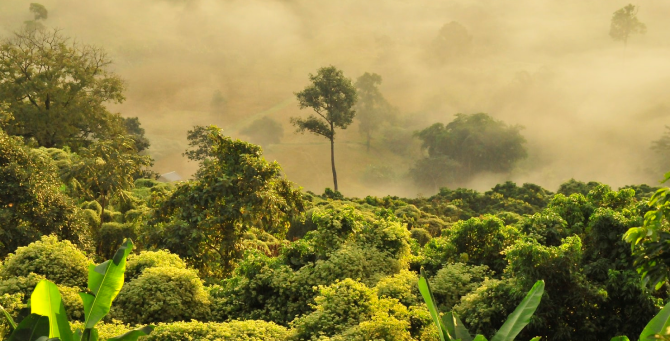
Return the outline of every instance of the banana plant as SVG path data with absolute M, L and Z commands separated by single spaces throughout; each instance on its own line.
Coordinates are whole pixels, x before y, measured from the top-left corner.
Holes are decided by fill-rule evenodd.
M 639 337 L 639 341 L 645 341 L 668 340 L 670 335 L 670 303 L 668 303 L 644 328 Z M 625 336 L 618 336 L 611 339 L 611 341 L 629 341 L 629 338 Z
M 98 265 L 90 265 L 88 277 L 88 288 L 91 293 L 79 293 L 84 303 L 85 320 L 83 328 L 78 330 L 74 334 L 71 329 L 65 311 L 61 296 L 55 284 L 47 280 L 43 280 L 37 284 L 31 296 L 31 314 L 17 324 L 4 309 L 0 307 L 10 324 L 12 332 L 8 341 L 47 341 L 51 340 L 70 341 L 98 341 L 98 333 L 95 325 L 109 312 L 112 302 L 117 296 L 123 285 L 126 260 L 133 247 L 132 241 L 127 239 L 112 259 Z M 146 326 L 107 340 L 110 341 L 136 341 L 141 336 L 149 335 L 153 330 L 154 326 Z
M 455 312 L 449 312 L 441 316 L 428 282 L 425 276 L 422 268 L 418 285 L 420 292 L 426 303 L 431 316 L 438 330 L 440 341 L 488 341 L 485 336 L 478 334 L 473 338 L 461 321 Z M 522 301 L 517 307 L 508 317 L 506 321 L 493 337 L 490 341 L 513 341 L 520 332 L 529 322 L 531 317 L 534 313 L 540 303 L 544 290 L 544 281 L 537 281 Z M 541 337 L 535 337 L 530 341 L 539 341 Z

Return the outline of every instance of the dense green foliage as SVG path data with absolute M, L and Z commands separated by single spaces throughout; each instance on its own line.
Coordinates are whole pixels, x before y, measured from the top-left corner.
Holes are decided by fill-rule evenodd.
M 193 181 L 180 184 L 162 203 L 151 224 L 152 229 L 149 233 L 148 243 L 159 248 L 165 248 L 187 259 L 205 276 L 221 277 L 232 270 L 234 261 L 240 257 L 243 251 L 242 242 L 244 236 L 253 226 L 269 233 L 283 236 L 288 228 L 289 220 L 300 213 L 303 206 L 300 194 L 281 174 L 279 165 L 275 162 L 270 163 L 261 157 L 261 147 L 222 135 L 216 127 L 210 126 L 204 150 L 206 156 Z
M 438 340 L 442 328 L 431 323 L 440 320 L 457 335 L 466 329 L 498 340 L 537 337 L 549 340 L 604 340 L 620 335 L 654 335 L 662 329 L 642 331 L 653 316 L 670 316 L 670 310 L 658 311 L 668 301 L 670 190 L 637 185 L 614 190 L 605 184 L 568 180 L 555 193 L 534 184 L 501 183 L 485 192 L 443 186 L 461 183 L 482 172 L 509 173 L 526 154 L 519 126 L 510 126 L 486 114 L 458 115 L 450 124 L 434 124 L 412 136 L 406 121 L 390 126 L 393 111 L 378 89 L 382 77 L 366 72 L 354 86 L 338 69 L 329 66 L 310 76 L 311 84 L 296 95 L 302 108 L 312 108 L 316 114 L 292 120 L 298 129 L 329 138 L 335 187 L 319 195 L 302 191 L 285 178 L 278 163 L 264 160 L 260 146 L 227 137 L 216 127 L 195 126 L 187 135 L 191 149 L 184 154 L 199 165 L 193 179 L 171 184 L 138 177 L 149 175 L 150 158 L 140 152 L 149 146 L 137 118 L 124 119 L 107 111 L 104 103 L 122 100 L 122 81 L 107 71 L 103 51 L 76 45 L 40 25 L 47 16 L 45 8 L 33 5 L 32 28 L 0 44 L 0 168 L 0 303 L 10 319 L 0 325 L 0 339 L 32 328 L 62 340 L 89 339 L 133 340 L 149 331 L 148 322 L 158 326 L 146 340 Z M 413 177 L 419 186 L 437 190 L 433 196 L 414 198 L 384 197 L 346 198 L 337 189 L 333 145 L 336 131 L 352 124 L 356 111 L 367 140 L 379 128 L 380 141 L 396 154 L 410 155 L 420 140 L 427 154 L 405 175 L 392 165 L 372 164 L 363 176 L 371 185 L 386 186 L 403 176 Z M 470 35 L 460 24 L 445 24 L 434 46 L 443 62 L 467 53 Z M 265 120 L 251 125 L 249 132 L 268 138 L 282 126 Z M 545 281 L 543 297 L 535 286 L 532 306 L 525 296 L 538 281 Z M 31 62 L 27 75 L 18 75 L 16 61 Z M 436 307 L 423 304 L 429 284 Z M 37 53 L 37 44 L 50 41 L 58 43 Z M 513 313 L 519 304 L 535 314 Z M 433 308 L 451 312 L 439 318 Z M 97 72 L 89 73 L 91 65 L 100 66 Z
M 112 114 L 103 106 L 105 102 L 120 102 L 124 100 L 123 92 L 123 83 L 119 77 L 107 71 L 110 61 L 103 50 L 88 45 L 78 44 L 64 36 L 58 30 L 46 29 L 37 29 L 20 32 L 0 43 L 0 99 L 9 104 L 8 111 L 13 114 L 15 121 L 7 127 L 7 133 L 33 139 L 40 145 L 47 147 L 58 147 L 69 146 L 75 149 L 90 142 L 90 137 L 102 139 L 126 132 L 120 116 Z
M 88 232 L 78 217 L 78 210 L 69 197 L 60 191 L 61 185 L 57 169 L 49 157 L 37 150 L 27 147 L 18 139 L 8 136 L 4 131 L 0 131 L 0 257 L 4 257 L 18 247 L 27 245 L 44 235 L 55 234 L 61 238 L 71 240 L 81 247 L 85 244 Z

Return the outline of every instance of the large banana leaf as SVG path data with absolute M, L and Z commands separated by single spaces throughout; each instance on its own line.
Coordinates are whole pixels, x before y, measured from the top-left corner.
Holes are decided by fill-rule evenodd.
M 493 337 L 491 341 L 512 341 L 529 322 L 532 316 L 540 303 L 544 290 L 544 281 L 537 281 L 522 301 L 512 313 L 508 317 L 506 321 L 503 325 Z
M 85 319 L 84 329 L 92 329 L 110 310 L 112 302 L 117 296 L 123 285 L 127 257 L 131 251 L 133 246 L 132 241 L 128 239 L 123 244 L 112 259 L 98 265 L 90 265 L 89 270 L 88 287 L 93 294 L 79 293 L 84 303 Z
M 107 339 L 107 341 L 137 341 L 140 336 L 143 336 L 148 335 L 153 331 L 154 327 L 155 326 L 145 326 L 145 327 L 131 331 L 119 336 Z
M 3 313 L 10 324 L 12 330 L 16 329 L 17 327 L 17 325 L 9 313 L 0 305 L 0 309 Z
M 443 323 L 448 331 L 450 336 L 457 340 L 466 341 L 472 341 L 472 338 L 468 331 L 458 317 L 457 313 L 451 312 L 447 312 L 443 317 Z
M 21 321 L 7 340 L 10 341 L 31 341 L 46 340 L 49 334 L 50 327 L 49 324 L 49 317 L 35 314 L 30 314 Z
M 655 335 L 659 334 L 662 335 L 668 335 L 670 324 L 670 302 L 647 324 L 640 335 L 639 341 L 649 341 L 656 340 Z
M 441 341 L 452 341 L 452 339 L 445 327 L 440 320 L 439 311 L 434 303 L 435 301 L 426 279 L 423 272 L 423 269 L 421 269 L 421 275 L 419 279 L 418 287 L 421 294 L 425 301 L 431 316 L 434 322 L 438 329 L 438 333 Z
M 62 341 L 73 341 L 73 336 L 66 314 L 64 306 L 59 291 L 55 284 L 47 280 L 42 280 L 36 286 L 31 296 L 31 313 L 48 317 L 49 321 L 49 331 L 48 336 L 51 338 L 58 338 Z

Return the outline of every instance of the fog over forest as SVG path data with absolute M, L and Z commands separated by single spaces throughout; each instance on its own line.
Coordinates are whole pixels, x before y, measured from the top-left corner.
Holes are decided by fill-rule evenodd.
M 295 134 L 288 118 L 307 115 L 309 110 L 300 110 L 294 94 L 309 83 L 308 74 L 333 64 L 354 80 L 365 72 L 377 73 L 384 78 L 380 88 L 387 100 L 399 109 L 401 126 L 409 131 L 421 130 L 436 122 L 449 123 L 457 113 L 470 114 L 484 112 L 511 125 L 522 125 L 529 156 L 509 174 L 482 175 L 464 186 L 481 190 L 506 180 L 535 183 L 551 190 L 570 178 L 600 181 L 616 187 L 636 183 L 656 184 L 665 170 L 654 169 L 651 142 L 660 138 L 670 121 L 670 35 L 670 1 L 637 0 L 638 17 L 647 27 L 647 34 L 632 36 L 626 46 L 608 36 L 611 15 L 629 1 L 525 0 L 506 2 L 487 0 L 412 1 L 382 0 L 355 1 L 273 0 L 41 0 L 50 13 L 44 24 L 78 41 L 104 48 L 114 62 L 110 69 L 126 80 L 126 101 L 110 108 L 126 117 L 138 116 L 149 138 L 157 172 L 175 171 L 188 177 L 198 166 L 180 155 L 187 148 L 186 133 L 193 125 L 217 124 L 230 136 L 246 139 L 241 131 L 256 119 L 267 116 L 283 124 L 284 136 L 280 144 L 264 146 L 266 159 L 279 161 L 289 179 L 306 189 L 320 193 L 332 184 L 328 140 L 311 135 Z M 376 135 L 368 152 L 355 120 L 353 125 L 337 134 L 335 152 L 341 193 L 348 196 L 432 194 L 418 190 L 404 174 L 423 153 L 416 138 L 405 156 L 390 152 Z M 442 26 L 454 21 L 460 23 L 473 39 L 467 47 L 440 63 L 434 56 L 433 44 Z M 1 0 L 0 5 L 0 34 L 5 38 L 31 18 L 28 0 Z M 392 185 L 368 186 L 361 176 L 369 166 L 391 166 L 399 175 Z

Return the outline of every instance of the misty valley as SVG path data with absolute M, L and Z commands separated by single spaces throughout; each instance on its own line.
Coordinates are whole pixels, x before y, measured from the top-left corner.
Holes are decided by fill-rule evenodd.
M 307 341 L 670 340 L 670 129 L 669 85 L 670 3 L 646 0 L 633 3 L 463 0 L 431 1 L 186 0 L 0 1 L 0 341 L 190 340 Z

